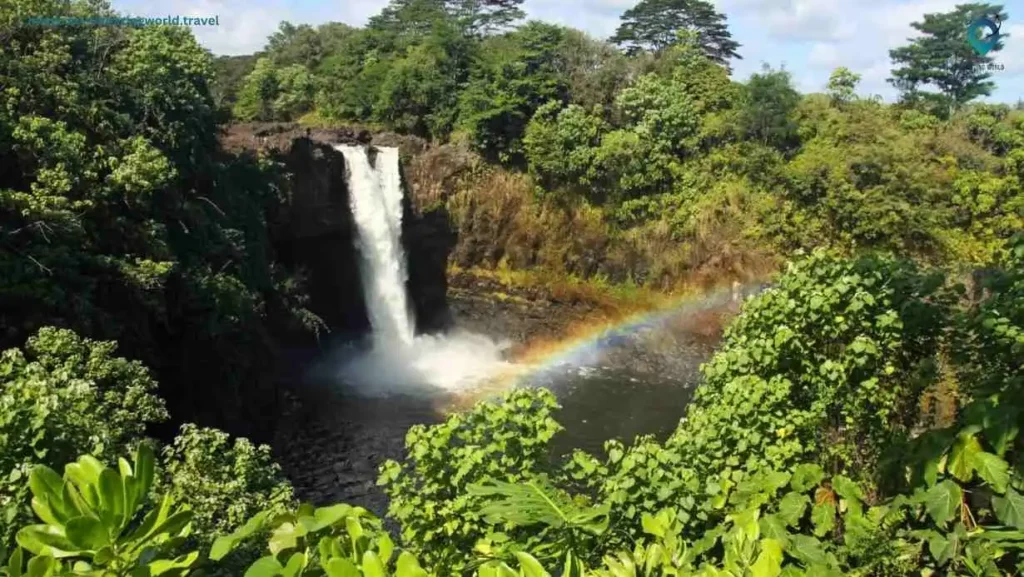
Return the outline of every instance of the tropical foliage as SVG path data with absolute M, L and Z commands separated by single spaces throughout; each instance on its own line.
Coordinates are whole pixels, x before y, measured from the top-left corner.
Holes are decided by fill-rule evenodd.
M 259 56 L 214 60 L 183 27 L 28 26 L 26 15 L 89 17 L 114 15 L 102 1 L 18 0 L 0 15 L 0 448 L 0 526 L 6 575 L 382 575 L 579 576 L 1020 575 L 1024 570 L 1024 236 L 1024 113 L 1007 105 L 974 103 L 991 89 L 987 58 L 974 54 L 953 34 L 981 12 L 1009 17 L 1000 6 L 974 4 L 922 17 L 919 36 L 892 53 L 901 101 L 892 105 L 858 93 L 858 74 L 837 68 L 819 94 L 800 94 L 787 70 L 768 67 L 741 83 L 730 77 L 727 60 L 738 56 L 723 15 L 701 0 L 644 0 L 626 13 L 617 38 L 629 52 L 566 27 L 526 21 L 518 0 L 394 0 L 363 28 L 282 24 Z M 378 473 L 395 531 L 359 506 L 297 504 L 269 449 L 207 426 L 251 433 L 278 401 L 272 378 L 279 336 L 315 327 L 298 274 L 278 260 L 269 237 L 289 191 L 289 177 L 271 158 L 227 153 L 217 143 L 217 120 L 240 119 L 364 124 L 433 140 L 419 161 L 470 159 L 437 179 L 431 203 L 448 210 L 459 235 L 454 257 L 460 264 L 539 269 L 556 275 L 670 288 L 695 274 L 732 278 L 761 262 L 789 261 L 768 290 L 746 302 L 703 371 L 692 401 L 669 438 L 609 439 L 602 454 L 553 455 L 558 403 L 546 389 L 517 390 L 408 433 L 405 458 L 386 462 Z

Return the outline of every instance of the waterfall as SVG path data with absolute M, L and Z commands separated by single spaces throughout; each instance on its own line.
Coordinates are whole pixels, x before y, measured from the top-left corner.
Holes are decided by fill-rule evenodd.
M 342 351 L 339 375 L 345 383 L 368 395 L 462 389 L 483 382 L 510 366 L 502 360 L 502 352 L 509 343 L 497 343 L 485 336 L 456 330 L 447 334 L 415 336 L 413 314 L 410 309 L 406 290 L 407 262 L 401 239 L 403 194 L 399 169 L 399 152 L 397 148 L 376 147 L 375 161 L 371 164 L 367 147 L 338 145 L 336 149 L 344 155 L 348 171 L 348 190 L 356 231 L 356 247 L 360 255 L 360 277 L 373 332 L 370 350 Z
M 370 161 L 368 150 L 360 146 L 339 145 L 335 147 L 344 155 L 348 169 L 348 187 L 351 207 L 356 227 L 357 246 L 360 254 L 360 275 L 375 342 L 382 345 L 411 345 L 414 335 L 414 322 L 407 298 L 406 283 L 408 276 L 406 258 L 401 241 L 402 201 L 403 197 L 399 167 L 399 152 L 397 148 L 378 147 L 374 167 Z

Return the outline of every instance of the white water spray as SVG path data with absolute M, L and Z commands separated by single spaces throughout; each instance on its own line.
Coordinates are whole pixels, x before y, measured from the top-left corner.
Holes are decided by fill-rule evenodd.
M 375 159 L 371 165 L 367 148 L 339 144 L 336 148 L 344 155 L 348 170 L 348 190 L 356 228 L 357 248 L 360 254 L 360 275 L 373 333 L 373 349 L 345 361 L 342 373 L 346 380 L 368 394 L 385 394 L 429 386 L 452 390 L 465 388 L 494 375 L 508 365 L 500 359 L 503 345 L 498 345 L 485 336 L 461 332 L 440 336 L 428 335 L 414 336 L 414 316 L 409 306 L 406 290 L 408 276 L 406 257 L 401 241 L 402 207 L 403 196 L 399 168 L 399 152 L 397 148 L 378 147 Z

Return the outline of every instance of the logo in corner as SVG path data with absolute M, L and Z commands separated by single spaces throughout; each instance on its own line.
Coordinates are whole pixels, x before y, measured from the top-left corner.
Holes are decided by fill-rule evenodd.
M 1000 31 L 1001 22 L 998 15 L 982 16 L 974 21 L 967 27 L 967 38 L 968 42 L 971 46 L 979 55 L 984 56 L 997 45 L 1001 38 Z

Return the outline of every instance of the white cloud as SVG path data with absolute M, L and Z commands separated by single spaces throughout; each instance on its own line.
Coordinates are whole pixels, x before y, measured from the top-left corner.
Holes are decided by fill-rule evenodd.
M 247 54 L 262 49 L 268 36 L 278 29 L 279 23 L 288 18 L 289 12 L 279 6 L 253 6 L 230 0 L 201 0 L 188 9 L 188 15 L 197 16 L 218 15 L 220 25 L 215 27 L 199 26 L 192 29 L 199 42 L 216 54 Z
M 388 4 L 388 0 L 358 0 L 356 1 L 346 1 L 340 2 L 340 8 L 335 10 L 331 8 L 330 13 L 329 20 L 339 21 L 358 26 L 364 25 L 371 17 L 377 14 Z
M 619 24 L 621 14 L 636 4 L 636 0 L 526 0 L 522 6 L 529 18 L 542 20 L 581 29 L 598 38 L 607 38 L 613 35 Z
M 219 26 L 192 26 L 191 29 L 200 43 L 215 54 L 247 54 L 259 50 L 265 45 L 267 37 L 275 31 L 282 20 L 288 20 L 292 14 L 284 2 L 274 1 L 256 4 L 243 0 L 192 0 L 187 8 L 171 7 L 157 0 L 124 0 L 113 4 L 113 8 L 123 13 L 139 16 L 159 16 L 170 15 L 204 17 L 218 16 Z
M 921 20 L 924 14 L 950 11 L 958 4 L 957 0 L 918 0 L 910 2 L 884 2 L 866 13 L 867 18 L 863 25 L 874 29 L 881 42 L 889 48 L 905 43 L 908 39 L 920 35 L 910 24 Z
M 1005 75 L 1024 75 L 1024 24 L 1004 25 L 1000 31 L 1010 36 L 1005 40 L 1003 49 L 996 53 L 994 58 L 995 62 L 1004 66 L 1004 70 L 995 73 L 1000 76 Z M 999 77 L 997 75 L 994 80 L 998 81 Z
M 854 29 L 847 15 L 848 10 L 829 0 L 729 0 L 724 2 L 722 8 L 728 16 L 733 14 L 744 17 L 767 30 L 772 37 L 799 41 L 803 40 L 832 41 L 845 39 L 852 36 Z

